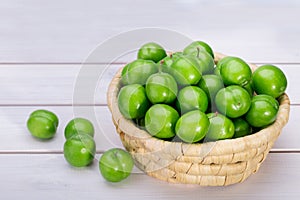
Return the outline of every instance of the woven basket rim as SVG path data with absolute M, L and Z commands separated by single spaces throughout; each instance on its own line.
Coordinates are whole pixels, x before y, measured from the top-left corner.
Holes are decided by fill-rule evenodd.
M 289 117 L 290 107 L 290 101 L 288 96 L 286 93 L 282 95 L 278 98 L 280 105 L 276 121 L 271 125 L 266 128 L 259 131 L 253 134 L 249 135 L 239 138 L 228 139 L 215 141 L 213 142 L 197 143 L 190 144 L 190 143 L 167 141 L 156 138 L 150 135 L 148 132 L 137 127 L 132 120 L 126 119 L 120 112 L 117 101 L 117 97 L 120 87 L 121 76 L 121 72 L 123 67 L 122 66 L 115 75 L 112 80 L 108 88 L 107 95 L 107 100 L 108 106 L 112 114 L 113 121 L 117 128 L 123 132 L 137 139 L 139 138 L 147 141 L 152 144 L 149 150 L 155 151 L 154 146 L 164 146 L 173 144 L 177 145 L 181 145 L 181 149 L 185 149 L 188 151 L 200 152 L 202 148 L 203 149 L 211 148 L 207 155 L 216 156 L 223 155 L 232 154 L 259 147 L 275 141 L 279 135 L 281 131 L 277 131 L 282 129 L 288 121 Z M 215 52 L 215 63 L 227 55 L 219 53 Z M 247 63 L 253 71 L 259 67 L 253 64 Z M 199 154 L 195 154 L 195 156 L 199 156 Z

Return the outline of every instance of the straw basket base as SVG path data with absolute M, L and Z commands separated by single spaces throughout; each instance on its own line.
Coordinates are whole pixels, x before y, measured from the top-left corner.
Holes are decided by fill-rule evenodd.
M 146 152 L 145 149 L 140 150 L 138 145 L 132 145 L 133 141 L 135 143 L 137 138 L 133 138 L 120 131 L 119 133 L 124 147 L 130 152 L 134 159 L 137 167 L 148 174 L 148 175 L 158 179 L 172 183 L 177 183 L 196 184 L 204 186 L 224 186 L 242 182 L 252 174 L 258 171 L 262 162 L 266 159 L 268 153 L 274 142 L 270 142 L 266 145 L 262 146 L 256 150 L 250 150 L 245 153 L 226 155 L 214 157 L 210 156 L 201 157 L 187 156 L 181 153 L 178 155 L 166 155 L 161 149 L 156 152 Z M 228 160 L 228 164 L 222 164 L 222 160 Z M 174 148 L 174 146 L 170 146 L 170 148 Z M 143 143 L 147 143 L 145 140 Z M 177 148 L 181 148 L 179 145 Z
M 254 134 L 240 138 L 224 140 L 199 144 L 190 144 L 179 142 L 172 142 L 160 140 L 149 135 L 146 131 L 139 128 L 130 120 L 124 118 L 118 109 L 117 98 L 118 93 L 121 86 L 120 82 L 121 72 L 120 69 L 113 79 L 109 87 L 108 93 L 108 105 L 112 114 L 112 118 L 124 146 L 131 154 L 135 162 L 136 166 L 147 174 L 158 179 L 172 183 L 176 183 L 197 184 L 203 186 L 224 186 L 242 182 L 252 174 L 258 171 L 262 163 L 266 158 L 270 150 L 280 134 L 282 129 L 288 120 L 290 108 L 290 102 L 286 93 L 279 98 L 280 107 L 276 121 L 271 125 Z M 225 56 L 216 52 L 215 56 L 216 62 Z M 255 70 L 256 66 L 250 64 L 251 68 Z

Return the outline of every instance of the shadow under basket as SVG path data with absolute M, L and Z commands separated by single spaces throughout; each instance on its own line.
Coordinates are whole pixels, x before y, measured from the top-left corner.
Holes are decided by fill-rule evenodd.
M 197 184 L 203 186 L 223 186 L 242 182 L 259 169 L 261 164 L 266 158 L 274 143 L 280 134 L 282 129 L 288 121 L 290 108 L 290 102 L 287 93 L 278 98 L 280 105 L 278 115 L 276 121 L 271 125 L 251 135 L 235 139 L 230 139 L 213 142 L 194 144 L 190 144 L 179 142 L 173 142 L 161 140 L 153 137 L 145 131 L 139 128 L 130 120 L 124 118 L 120 112 L 118 106 L 117 98 L 121 84 L 121 68 L 113 78 L 110 84 L 107 95 L 109 108 L 112 114 L 112 118 L 124 146 L 131 155 L 135 161 L 136 166 L 150 176 L 169 182 L 174 183 Z M 225 56 L 219 53 L 215 53 L 215 63 Z M 255 65 L 249 64 L 253 71 L 258 67 Z

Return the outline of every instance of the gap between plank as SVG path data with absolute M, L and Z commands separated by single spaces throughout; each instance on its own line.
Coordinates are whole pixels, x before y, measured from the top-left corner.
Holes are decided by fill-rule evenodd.
M 0 107 L 38 107 L 42 106 L 49 107 L 70 107 L 74 106 L 79 107 L 88 107 L 91 106 L 89 107 L 99 106 L 97 107 L 103 106 L 107 106 L 107 104 L 106 103 L 92 104 L 87 104 L 89 103 L 85 104 L 84 103 L 80 104 L 77 104 L 67 103 L 65 104 L 0 104 Z
M 68 103 L 64 104 L 0 104 L 0 107 L 38 107 L 42 106 L 49 107 L 72 107 L 70 106 L 79 107 L 102 107 L 100 106 L 104 107 L 107 106 L 107 103 L 91 104 L 75 104 Z M 294 106 L 300 106 L 300 103 L 292 103 L 289 105 Z
M 15 155 L 24 154 L 63 154 L 63 151 L 61 150 L 0 150 L 0 155 L 11 154 L 17 154 Z M 101 154 L 105 152 L 103 151 L 99 151 L 101 150 L 97 151 L 96 150 L 96 154 Z
M 20 62 L 0 62 L 0 66 L 3 65 L 123 65 L 129 63 L 127 62 L 93 62 L 89 63 L 71 62 L 28 62 L 24 63 Z
M 3 65 L 84 65 L 122 65 L 126 64 L 130 61 L 126 62 L 125 61 L 123 62 L 92 62 L 88 63 L 74 62 L 0 62 L 0 66 Z M 300 62 L 273 62 L 267 61 L 265 62 L 248 62 L 250 63 L 258 65 L 268 64 L 281 65 L 300 65 Z
M 63 154 L 63 151 L 61 150 L 0 150 L 0 155 L 6 155 L 17 154 L 15 155 L 24 154 Z M 271 148 L 270 153 L 300 153 L 300 149 L 272 149 Z M 97 153 L 95 154 L 102 154 L 106 151 L 101 150 L 99 150 L 95 152 Z

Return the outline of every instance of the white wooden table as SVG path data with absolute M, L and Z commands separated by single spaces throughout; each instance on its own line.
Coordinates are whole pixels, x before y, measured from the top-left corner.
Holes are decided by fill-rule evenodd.
M 0 154 L 0 200 L 19 199 L 146 199 L 282 199 L 300 199 L 299 185 L 300 181 L 300 137 L 299 133 L 300 109 L 299 75 L 300 71 L 300 28 L 299 24 L 300 14 L 300 4 L 298 0 L 250 1 L 184 0 L 164 1 L 154 0 L 148 1 L 120 0 L 98 1 L 54 0 L 50 1 L 28 0 L 1 0 L 0 5 Z M 270 63 L 278 65 L 287 75 L 289 83 L 287 92 L 292 100 L 290 120 L 268 157 L 257 174 L 253 175 L 243 183 L 227 187 L 203 187 L 187 185 L 173 185 L 146 176 L 137 169 L 127 180 L 116 184 L 106 183 L 99 173 L 97 159 L 90 168 L 78 169 L 70 167 L 63 158 L 62 147 L 64 142 L 63 129 L 67 122 L 75 116 L 90 118 L 97 127 L 95 139 L 97 144 L 98 159 L 105 150 L 114 147 L 122 147 L 111 120 L 111 116 L 106 105 L 106 91 L 109 81 L 116 70 L 132 58 L 124 56 L 117 62 L 111 64 L 105 72 L 96 89 L 94 101 L 83 98 L 73 106 L 74 88 L 83 63 L 94 48 L 108 38 L 125 31 L 144 27 L 155 27 L 177 31 L 192 38 L 207 41 L 216 51 L 241 57 L 250 62 L 261 64 Z M 25 123 L 30 112 L 40 108 L 53 110 L 60 117 L 60 126 L 55 138 L 46 142 L 35 139 L 27 132 Z M 85 64 L 84 67 L 104 69 L 110 61 L 100 56 L 91 63 Z M 88 83 L 91 77 L 82 77 Z

